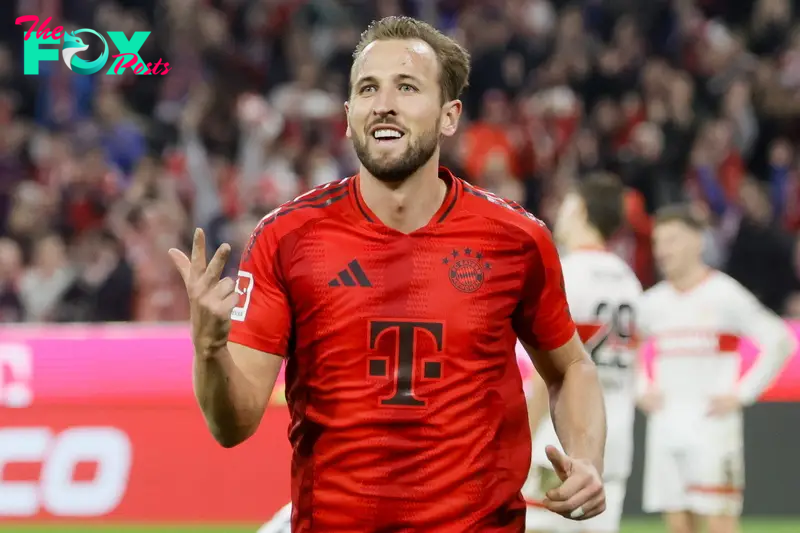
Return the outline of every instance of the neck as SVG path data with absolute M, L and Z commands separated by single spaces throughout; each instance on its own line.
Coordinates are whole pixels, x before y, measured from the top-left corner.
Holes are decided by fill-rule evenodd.
M 385 225 L 401 232 L 410 233 L 426 225 L 441 206 L 447 193 L 447 186 L 438 176 L 438 152 L 424 165 L 406 179 L 397 183 L 386 183 L 371 175 L 362 165 L 360 169 L 360 192 L 365 203 L 380 220 Z
M 709 274 L 710 270 L 708 266 L 703 263 L 696 263 L 690 267 L 680 275 L 669 280 L 672 285 L 679 291 L 685 291 L 690 290 L 701 283 L 705 277 Z
M 606 242 L 597 230 L 592 227 L 586 227 L 575 231 L 567 237 L 564 244 L 568 251 L 574 251 L 582 249 L 606 249 Z

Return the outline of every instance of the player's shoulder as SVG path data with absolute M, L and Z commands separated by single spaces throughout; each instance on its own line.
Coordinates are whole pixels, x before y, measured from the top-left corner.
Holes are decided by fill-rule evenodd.
M 749 292 L 742 284 L 726 273 L 715 269 L 709 272 L 707 279 L 704 281 L 707 287 L 713 290 L 729 290 Z
M 652 286 L 643 292 L 641 300 L 641 304 L 650 304 L 653 302 L 659 302 L 673 292 L 671 285 L 666 280 L 662 280 Z
M 268 236 L 275 242 L 290 234 L 311 226 L 314 222 L 337 216 L 346 208 L 346 202 L 342 202 L 352 193 L 351 181 L 355 178 L 351 176 L 315 187 L 293 199 L 277 207 L 262 217 L 251 234 L 248 250 L 252 248 L 256 243 Z
M 634 275 L 632 270 L 628 264 L 617 254 L 611 250 L 600 248 L 588 248 L 582 249 L 578 249 L 569 251 L 562 256 L 562 262 L 576 268 L 590 270 L 593 268 L 600 268 L 618 273 L 620 275 L 630 276 Z
M 752 293 L 739 282 L 727 274 L 716 269 L 709 269 L 707 274 L 689 291 L 698 299 L 708 302 L 713 302 L 723 307 L 733 300 L 739 300 L 752 297 Z M 671 285 L 666 282 L 661 283 L 673 293 L 679 292 Z
M 604 255 L 605 259 L 608 261 L 609 267 L 613 272 L 619 276 L 619 280 L 631 288 L 639 293 L 643 293 L 644 289 L 638 276 L 633 269 L 630 264 L 617 254 L 611 251 L 607 251 Z
M 734 302 L 739 303 L 744 302 L 749 303 L 756 299 L 752 292 L 738 281 L 729 275 L 721 271 L 714 270 L 709 274 L 709 278 L 706 283 L 708 298 L 721 302 Z
M 562 271 L 565 279 L 568 285 L 574 285 L 577 283 L 586 284 L 590 283 L 591 274 L 591 270 L 595 265 L 586 254 L 573 252 L 568 252 L 560 255 Z
M 706 277 L 691 290 L 701 299 L 705 299 L 723 304 L 731 299 L 751 298 L 753 294 L 739 282 L 724 272 L 714 269 L 709 271 Z M 677 290 L 665 279 L 645 291 L 644 296 L 647 301 L 659 302 L 676 294 Z
M 636 275 L 627 263 L 620 257 L 612 251 L 600 250 L 577 250 L 565 254 L 562 259 L 562 269 L 569 296 L 576 300 L 585 298 L 594 299 L 600 297 L 607 299 L 621 298 L 638 301 L 643 291 L 641 283 Z
M 473 216 L 484 221 L 489 220 L 495 223 L 499 227 L 516 229 L 520 233 L 528 235 L 534 240 L 544 237 L 551 238 L 550 232 L 544 222 L 525 209 L 517 202 L 502 198 L 487 190 L 461 180 L 464 192 L 463 209 L 468 215 Z

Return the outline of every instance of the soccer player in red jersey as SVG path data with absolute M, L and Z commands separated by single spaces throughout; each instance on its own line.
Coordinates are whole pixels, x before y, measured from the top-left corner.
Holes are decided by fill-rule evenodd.
M 291 415 L 293 532 L 509 532 L 523 532 L 526 506 L 519 492 L 529 470 L 531 447 L 524 394 L 515 359 L 515 338 L 520 337 L 549 389 L 554 421 L 565 452 L 550 447 L 550 457 L 563 484 L 547 494 L 546 507 L 577 520 L 602 513 L 605 502 L 601 478 L 605 437 L 605 412 L 596 370 L 579 339 L 567 305 L 557 251 L 544 224 L 521 208 L 464 182 L 439 165 L 439 140 L 456 132 L 462 107 L 459 97 L 469 74 L 469 56 L 463 48 L 425 23 L 404 17 L 389 17 L 369 26 L 355 52 L 349 100 L 345 105 L 348 131 L 361 162 L 359 174 L 316 188 L 268 214 L 258 225 L 242 258 L 237 281 L 218 279 L 231 248 L 223 244 L 206 266 L 204 235 L 198 229 L 190 258 L 174 248 L 170 253 L 184 278 L 191 303 L 195 393 L 213 435 L 225 447 L 235 446 L 256 432 L 283 361 L 286 365 L 286 396 Z

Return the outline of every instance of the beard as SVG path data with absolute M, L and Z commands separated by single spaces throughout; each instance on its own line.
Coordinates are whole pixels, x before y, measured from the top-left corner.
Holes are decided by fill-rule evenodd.
M 410 140 L 404 152 L 395 157 L 376 156 L 371 153 L 368 144 L 370 137 L 367 133 L 361 137 L 353 135 L 353 145 L 358 158 L 366 170 L 378 180 L 388 183 L 397 183 L 405 180 L 430 160 L 438 147 L 440 123 L 438 119 L 433 129 L 424 131 L 415 139 Z

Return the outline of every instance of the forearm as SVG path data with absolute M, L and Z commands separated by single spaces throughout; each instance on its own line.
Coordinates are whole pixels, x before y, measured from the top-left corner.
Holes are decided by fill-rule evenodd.
M 755 362 L 739 383 L 737 394 L 743 405 L 749 405 L 756 402 L 758 398 L 777 376 L 785 365 L 786 361 L 794 352 L 796 348 L 796 341 L 784 323 L 776 317 L 762 317 L 757 323 L 761 325 L 756 336 L 760 348 L 760 352 Z
M 590 461 L 602 476 L 606 435 L 606 420 L 604 402 L 596 367 L 590 361 L 580 361 L 569 365 L 562 378 L 549 386 L 551 413 L 557 434 L 566 454 L 575 459 L 582 459 Z
M 222 347 L 209 357 L 194 356 L 193 383 L 195 395 L 212 435 L 223 447 L 232 447 L 247 439 L 254 432 L 258 425 L 263 412 L 258 392 L 255 386 L 237 366 L 226 347 Z
M 635 365 L 635 397 L 637 401 L 643 397 L 649 392 L 655 388 L 656 386 L 651 379 L 645 365 L 644 353 L 638 353 Z
M 528 416 L 532 439 L 535 436 L 542 421 L 547 416 L 549 407 L 548 390 L 546 384 L 537 373 L 531 378 L 532 384 L 531 395 L 528 401 Z

